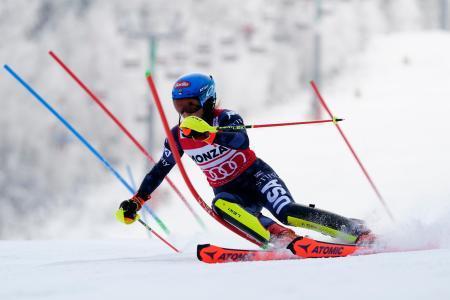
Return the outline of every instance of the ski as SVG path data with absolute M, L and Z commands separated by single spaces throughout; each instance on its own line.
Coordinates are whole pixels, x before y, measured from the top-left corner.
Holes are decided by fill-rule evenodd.
M 375 254 L 377 253 L 426 250 L 430 247 L 418 249 L 389 249 L 385 247 L 378 247 L 372 248 L 369 246 L 362 246 L 354 244 L 345 244 L 320 241 L 306 237 L 300 236 L 291 242 L 286 249 L 253 250 L 225 248 L 219 246 L 208 244 L 202 244 L 197 246 L 197 256 L 200 261 L 207 263 L 220 263 L 237 262 L 260 261 L 282 260 L 293 259 L 322 258 L 327 258 L 351 256 Z
M 298 237 L 289 244 L 286 249 L 252 250 L 224 248 L 219 246 L 208 244 L 197 245 L 197 256 L 200 261 L 207 263 L 221 263 L 238 262 L 261 261 L 284 260 L 318 258 L 333 258 L 349 256 L 371 255 L 373 254 L 401 252 L 420 251 L 438 249 L 440 246 L 431 244 L 413 247 L 390 247 L 377 245 L 369 246 L 362 246 L 354 244 L 345 244 L 319 241 L 306 237 Z
M 198 245 L 197 250 L 197 256 L 200 261 L 207 263 L 220 263 L 235 262 L 258 261 L 315 258 L 342 257 L 355 254 L 360 252 L 365 254 L 374 253 L 367 247 L 361 247 L 354 244 L 343 244 L 318 241 L 307 237 L 299 237 L 288 245 L 286 249 L 252 250 L 224 248 L 219 246 L 208 244 Z
M 301 259 L 301 257 L 295 255 L 287 249 L 259 250 L 231 249 L 209 244 L 201 244 L 197 246 L 197 256 L 200 261 L 211 264 L 214 263 L 242 262 L 253 261 L 287 260 L 288 259 Z
M 355 244 L 345 244 L 326 242 L 319 241 L 306 237 L 298 237 L 290 243 L 287 247 L 294 254 L 300 257 L 307 258 L 318 258 L 339 257 L 343 257 L 356 254 L 360 252 L 369 252 L 370 248 L 367 246 L 359 246 Z

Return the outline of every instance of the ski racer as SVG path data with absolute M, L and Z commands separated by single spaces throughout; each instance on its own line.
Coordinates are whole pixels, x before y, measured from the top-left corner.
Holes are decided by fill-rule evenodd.
M 174 126 L 171 130 L 180 154 L 186 153 L 201 168 L 214 192 L 215 196 L 212 202 L 212 209 L 224 220 L 263 243 L 275 247 L 285 247 L 297 236 L 293 230 L 278 223 L 261 213 L 263 206 L 282 224 L 310 229 L 333 237 L 348 243 L 369 243 L 374 237 L 362 221 L 348 218 L 323 210 L 318 209 L 311 205 L 307 206 L 296 203 L 284 182 L 270 166 L 257 156 L 250 148 L 249 138 L 245 129 L 229 131 L 217 131 L 217 126 L 234 126 L 245 125 L 240 115 L 230 110 L 216 108 L 215 82 L 211 76 L 195 73 L 182 76 L 176 80 L 172 92 L 173 104 L 180 117 L 178 125 Z M 131 223 L 137 219 L 137 213 L 176 163 L 166 138 L 162 156 L 143 180 L 136 194 L 130 199 L 123 201 L 119 208 L 126 222 Z

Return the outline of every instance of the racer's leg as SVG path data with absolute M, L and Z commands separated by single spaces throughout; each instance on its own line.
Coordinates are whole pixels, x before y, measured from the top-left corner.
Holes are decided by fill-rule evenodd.
M 360 235 L 369 231 L 368 229 L 359 222 L 324 210 L 316 209 L 313 205 L 307 206 L 295 203 L 288 189 L 282 179 L 266 164 L 263 161 L 260 165 L 260 170 L 255 176 L 257 180 L 256 184 L 265 208 L 266 208 L 280 221 L 284 224 L 309 229 L 352 243 L 356 241 Z
M 219 192 L 215 197 L 212 203 L 212 207 L 215 212 L 226 221 L 236 227 L 265 244 L 267 244 L 270 240 L 270 233 L 266 228 L 275 222 L 269 218 L 262 215 L 261 212 L 262 206 L 254 203 L 250 203 L 241 198 L 240 196 L 226 192 Z

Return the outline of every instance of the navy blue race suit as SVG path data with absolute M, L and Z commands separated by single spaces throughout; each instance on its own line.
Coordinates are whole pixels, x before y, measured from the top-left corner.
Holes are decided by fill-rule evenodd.
M 237 203 L 251 213 L 258 217 L 262 225 L 266 228 L 275 221 L 262 215 L 261 211 L 263 207 L 267 209 L 283 224 L 291 225 L 288 220 L 289 216 L 306 221 L 308 224 L 312 223 L 355 236 L 359 235 L 360 226 L 350 219 L 312 207 L 296 204 L 289 190 L 283 181 L 271 167 L 261 159 L 256 157 L 249 147 L 249 139 L 245 129 L 237 131 L 229 132 L 218 132 L 214 140 L 215 148 L 205 149 L 203 153 L 192 152 L 191 157 L 201 168 L 210 161 L 217 161 L 220 155 L 227 156 L 236 159 L 230 164 L 223 160 L 224 167 L 218 166 L 204 170 L 216 196 L 214 200 L 220 198 Z M 137 193 L 142 199 L 146 199 L 159 185 L 176 163 L 166 138 L 162 157 L 145 177 Z M 243 119 L 237 114 L 229 110 L 215 110 L 213 126 L 235 126 L 244 124 Z M 189 140 L 183 140 L 179 127 L 175 126 L 171 131 L 176 142 L 180 156 L 184 153 L 187 148 L 197 149 L 195 144 L 191 145 Z M 242 169 L 237 171 L 236 176 L 230 175 L 231 180 L 219 176 L 227 177 L 233 168 L 226 170 L 227 165 L 233 167 L 243 162 L 249 164 Z M 309 229 L 318 230 L 314 226 Z M 218 169 L 219 173 L 213 173 Z M 243 153 L 237 152 L 233 154 L 235 150 Z

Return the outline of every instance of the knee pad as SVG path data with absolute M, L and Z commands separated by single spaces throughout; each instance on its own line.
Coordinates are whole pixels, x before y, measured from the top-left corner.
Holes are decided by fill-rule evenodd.
M 225 192 L 219 192 L 214 198 L 212 202 L 212 210 L 213 208 L 214 212 L 219 213 L 215 210 L 217 209 L 216 204 L 216 202 L 220 199 L 225 200 L 231 203 L 235 203 L 241 205 L 242 205 L 242 201 L 240 197 L 234 194 L 229 193 Z

